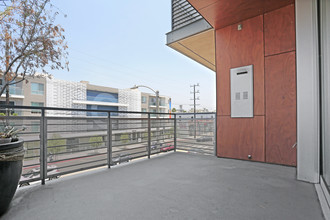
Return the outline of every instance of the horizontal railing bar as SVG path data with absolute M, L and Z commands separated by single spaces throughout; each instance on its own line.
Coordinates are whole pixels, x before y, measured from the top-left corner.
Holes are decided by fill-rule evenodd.
M 177 141 L 177 145 L 180 145 L 180 143 L 186 144 L 190 144 L 202 146 L 210 147 L 214 147 L 214 145 L 210 144 L 202 144 L 187 142 Z
M 189 140 L 195 140 L 197 143 L 197 139 L 199 138 L 194 139 L 194 138 L 181 137 L 177 137 L 178 141 L 180 141 L 180 139 Z M 212 137 L 213 136 L 209 136 L 209 138 L 212 138 L 212 140 L 208 140 L 211 141 L 213 140 L 214 136 Z M 202 142 L 204 141 L 199 141 Z M 205 142 L 207 142 L 206 140 Z
M 80 168 L 68 171 L 58 173 L 61 175 L 64 175 L 72 173 L 75 173 L 81 171 L 95 168 L 105 166 L 108 164 L 106 163 L 102 164 L 86 167 Z M 59 176 L 55 174 L 53 175 L 48 176 L 48 178 L 51 176 Z
M 106 157 L 105 159 L 101 159 L 92 161 L 88 161 L 80 163 L 77 163 L 65 166 L 57 167 L 57 169 L 63 169 L 73 167 L 87 164 L 94 163 L 106 160 Z M 61 173 L 60 171 L 59 173 Z
M 184 1 L 180 2 L 174 2 L 173 5 L 173 12 L 180 11 L 184 11 L 186 9 L 190 9 L 188 8 L 193 7 L 191 6 L 189 7 L 189 3 L 187 1 Z M 187 8 L 183 8 L 186 6 L 188 6 Z
M 66 125 L 67 126 L 69 125 L 74 126 L 85 125 L 90 126 L 94 126 L 96 123 L 98 126 L 101 124 L 99 123 L 92 122 L 94 123 L 73 123 L 67 124 L 69 123 L 61 124 L 53 124 L 47 123 L 47 126 L 60 126 L 58 125 L 62 126 Z M 106 127 L 107 123 L 105 122 L 101 125 L 105 125 Z
M 113 153 L 113 156 L 114 154 L 123 152 L 135 150 L 143 148 L 146 148 L 148 146 L 146 145 L 144 146 L 138 147 L 130 149 L 123 149 L 111 152 Z M 146 150 L 145 152 L 147 152 Z
M 100 154 L 95 154 L 86 156 L 72 157 L 64 159 L 59 160 L 55 160 L 50 163 L 54 163 L 66 161 L 76 159 L 82 159 L 90 157 L 95 156 L 105 155 L 107 153 L 98 153 Z
M 52 155 L 62 155 L 76 153 L 89 151 L 102 149 L 106 149 L 106 147 L 98 147 L 100 148 L 87 149 L 74 151 L 62 152 L 57 153 L 53 154 L 48 154 L 49 156 Z
M 118 140 L 111 140 L 114 142 L 125 141 L 129 141 L 133 139 L 131 138 L 126 138 L 124 139 L 125 138 Z M 137 139 L 141 139 L 139 138 L 143 139 L 147 139 L 147 137 L 142 137 L 138 138 L 134 138 Z M 141 142 L 136 142 L 139 143 Z
M 189 149 L 187 148 L 191 149 L 189 148 L 194 149 L 198 149 L 204 151 L 209 151 L 213 152 L 213 149 L 201 148 L 197 147 L 193 147 L 185 145 L 177 145 L 177 149 L 184 148 L 185 148 Z
M 24 159 L 28 159 L 39 158 L 41 156 L 39 155 L 36 156 L 24 157 Z
M 195 12 L 190 14 L 187 16 L 183 16 L 188 14 L 183 14 L 182 16 L 178 16 L 178 18 L 174 20 L 174 26 L 177 27 L 184 24 L 189 24 L 203 17 L 197 12 Z
M 39 124 L 9 124 L 12 126 L 18 127 L 22 126 L 26 127 L 39 126 L 40 126 L 40 122 Z M 0 117 L 1 119 L 1 115 Z M 38 121 L 40 121 L 39 119 Z M 20 134 L 22 134 L 21 132 Z
M 54 133 L 68 133 L 83 132 L 92 132 L 103 131 L 107 131 L 107 129 L 102 129 L 98 130 L 77 130 L 63 131 L 48 131 L 46 132 L 51 134 Z
M 185 19 L 186 21 L 190 21 L 194 19 L 191 18 L 195 16 L 198 17 L 203 17 L 193 8 L 189 9 L 179 11 L 173 15 L 172 20 L 173 18 L 173 23 L 175 24 L 179 21 Z
M 40 150 L 40 147 L 35 147 L 37 148 L 28 148 L 24 149 L 27 151 L 34 150 Z
M 126 130 L 130 130 L 143 129 L 147 129 L 147 127 L 139 128 L 135 128 L 131 127 L 133 128 L 122 128 L 118 129 L 120 128 L 116 129 L 114 128 L 111 130 L 116 131 L 117 131 L 124 130 L 122 131 Z
M 63 120 L 67 121 L 71 121 L 78 120 L 76 121 L 83 120 L 91 120 L 96 121 L 94 120 L 102 121 L 106 120 L 106 117 L 102 116 L 95 117 L 91 116 L 79 116 L 79 117 L 77 116 L 69 117 L 73 115 L 69 115 L 65 117 L 63 116 L 46 116 L 45 118 L 49 121 L 59 121 Z
M 206 137 L 206 135 L 198 134 L 198 131 L 197 134 L 197 138 L 194 139 L 196 139 L 205 137 L 206 138 L 214 138 L 214 136 L 207 135 Z M 188 136 L 192 136 L 194 135 L 187 134 L 179 133 L 177 135 Z M 179 136 L 178 137 L 179 139 Z
M 196 9 L 191 9 L 188 11 L 180 11 L 182 12 L 175 14 L 178 16 L 174 17 L 174 24 L 175 26 L 179 26 L 181 24 L 187 22 L 187 23 L 191 21 L 196 19 L 197 18 L 202 18 L 202 16 L 196 11 L 194 10 Z M 180 21 L 184 21 L 185 22 L 180 22 Z M 190 13 L 191 12 L 193 13 Z
M 10 120 L 10 119 L 15 120 L 24 118 L 22 119 L 24 120 L 31 120 L 40 121 L 41 117 L 39 116 L 14 116 L 10 115 L 12 116 L 0 116 L 1 119 L 5 119 Z M 2 109 L 1 105 L 0 108 L 1 109 Z
M 40 163 L 35 163 L 37 164 L 24 165 L 23 168 L 25 168 L 35 166 L 40 166 Z
M 190 131 L 186 130 L 188 131 L 181 131 L 180 133 L 178 132 L 176 133 L 180 135 L 180 134 L 184 135 L 188 135 L 191 134 L 189 133 L 194 131 L 192 131 L 188 130 Z M 211 133 L 213 132 L 208 132 L 196 131 L 197 134 L 201 134 L 197 136 L 205 136 L 202 134 Z M 186 133 L 183 133 L 184 132 Z
M 40 170 L 37 172 L 28 172 L 23 174 L 22 172 L 22 176 L 28 174 L 28 173 L 31 174 L 40 174 Z M 32 171 L 32 170 L 31 169 L 31 171 Z
M 97 134 L 93 135 L 86 136 L 80 137 L 82 136 L 74 137 L 67 137 L 53 138 L 49 138 L 47 139 L 48 141 L 53 140 L 59 140 L 68 139 L 77 138 L 81 138 L 96 137 L 106 137 L 106 134 Z M 86 132 L 89 133 L 91 132 Z
M 201 19 L 202 19 L 204 18 L 199 15 L 198 15 L 196 16 L 195 16 L 189 19 L 183 21 L 174 25 L 174 30 L 180 28 L 184 26 L 192 23 Z
M 197 139 L 199 138 L 194 139 L 193 136 L 194 135 L 191 135 L 187 136 L 177 136 L 177 138 L 178 140 L 176 141 L 180 141 L 180 139 L 187 140 L 191 140 L 195 142 L 197 142 Z M 199 141 L 198 143 L 203 142 L 213 141 L 213 137 L 210 136 L 206 138 L 212 138 L 212 140 Z M 188 138 L 191 137 L 193 138 Z
M 139 152 L 129 153 L 124 156 L 129 156 L 137 154 L 146 153 L 147 156 L 147 151 L 140 151 L 142 152 Z M 131 158 L 130 160 L 132 160 Z
M 33 134 L 40 134 L 40 130 L 39 132 L 23 132 L 19 133 L 20 136 L 24 135 Z
M 169 138 L 163 139 L 164 138 L 158 139 L 152 138 L 152 140 L 151 138 L 152 142 L 157 141 L 161 141 L 171 139 L 173 138 Z
M 131 143 L 127 143 L 120 145 L 114 145 L 114 147 L 120 147 L 124 146 L 137 145 L 141 143 L 143 144 L 146 143 L 145 141 L 143 142 Z
M 74 146 L 83 145 L 92 144 L 90 145 L 95 144 L 102 143 L 106 143 L 106 141 L 102 141 L 98 142 L 87 142 L 79 143 L 73 144 L 75 143 L 62 145 L 51 146 L 47 146 L 47 148 L 54 148 L 59 147 Z
M 147 124 L 147 121 L 135 122 L 130 122 L 124 123 L 114 122 L 112 118 L 112 123 L 115 125 L 119 125 L 124 124 L 122 125 L 129 124 Z M 161 123 L 169 123 L 173 124 L 175 122 L 173 121 L 163 122 L 166 120 L 162 120 Z M 153 123 L 157 123 L 159 122 L 153 121 Z
M 193 116 L 194 114 L 198 115 L 205 114 L 211 114 L 215 115 L 217 113 L 215 112 L 198 112 L 194 113 L 174 113 L 177 115 L 189 115 Z
M 192 130 L 179 128 L 176 130 L 181 131 L 194 131 Z M 202 132 L 214 132 L 212 131 L 203 131 L 198 129 L 197 131 Z M 209 128 L 208 126 L 207 128 Z M 214 129 L 213 127 L 212 129 Z
M 193 13 L 197 12 L 194 8 L 190 6 L 190 7 L 187 5 L 189 5 L 188 3 L 183 5 L 177 6 L 179 5 L 175 6 L 174 7 L 173 13 L 172 15 L 172 19 L 174 23 L 176 21 L 178 17 L 182 16 L 189 17 L 190 13 L 189 15 L 189 12 L 196 11 Z M 187 6 L 189 7 L 183 8 L 186 6 Z M 188 16 L 185 15 L 187 15 L 188 13 Z
M 24 140 L 24 143 L 36 142 L 40 142 L 40 139 L 35 139 L 37 140 Z M 20 137 L 21 137 L 21 136 L 20 135 Z

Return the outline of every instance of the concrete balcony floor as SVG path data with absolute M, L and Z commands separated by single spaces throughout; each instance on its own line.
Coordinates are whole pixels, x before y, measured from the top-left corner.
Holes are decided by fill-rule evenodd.
M 295 180 L 296 168 L 244 161 L 218 158 L 211 156 L 195 155 L 183 153 L 170 153 L 163 156 L 157 156 L 149 160 L 144 160 L 124 165 L 120 165 L 112 169 L 101 169 L 51 181 L 44 186 L 38 185 L 18 189 L 10 209 L 3 219 L 25 220 L 30 219 L 167 219 L 232 219 L 236 220 L 245 219 L 302 219 L 314 220 L 323 219 L 322 212 L 317 197 L 314 185 Z

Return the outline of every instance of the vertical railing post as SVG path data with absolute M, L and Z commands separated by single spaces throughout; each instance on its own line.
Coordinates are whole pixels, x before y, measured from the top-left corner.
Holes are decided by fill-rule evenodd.
M 108 168 L 111 168 L 112 162 L 112 127 L 111 112 L 108 112 L 107 129 L 107 156 Z
M 172 19 L 171 27 L 173 31 L 174 25 L 174 0 L 172 0 L 171 3 L 171 21 Z
M 151 122 L 150 113 L 148 113 L 148 159 L 150 159 L 151 149 Z
M 176 148 L 177 146 L 176 147 L 177 143 L 177 139 L 176 141 L 177 137 L 177 118 L 175 113 L 174 118 L 174 152 L 176 152 Z
M 45 180 L 47 177 L 47 120 L 45 116 L 45 110 L 43 107 L 41 110 L 40 133 L 40 172 L 41 182 L 43 186 L 45 184 Z
M 217 155 L 217 116 L 215 112 L 214 117 L 214 130 L 213 128 L 214 136 L 214 153 L 216 157 Z

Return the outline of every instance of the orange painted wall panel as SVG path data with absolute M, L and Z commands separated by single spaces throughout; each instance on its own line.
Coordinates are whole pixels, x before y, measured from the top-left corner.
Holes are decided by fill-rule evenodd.
M 230 158 L 243 159 L 247 160 L 249 155 L 251 155 L 253 161 L 265 161 L 264 154 L 265 156 L 265 143 L 264 120 L 264 116 L 256 116 L 253 118 L 232 118 L 229 116 L 220 116 L 217 118 L 218 138 L 218 147 L 217 151 L 219 157 L 226 157 Z
M 296 148 L 292 148 L 296 142 L 296 92 L 295 69 L 295 48 L 294 25 L 294 15 L 293 4 L 280 9 L 241 22 L 242 30 L 237 30 L 237 24 L 229 26 L 216 30 L 216 35 L 217 101 L 218 129 L 217 133 L 218 151 L 218 156 L 232 158 L 249 160 L 247 155 L 252 155 L 252 160 L 296 166 Z M 230 68 L 254 64 L 254 118 L 230 118 Z M 280 21 L 280 26 L 275 22 Z
M 254 115 L 264 115 L 264 55 L 263 32 L 263 16 L 259 16 L 242 22 L 243 28 L 241 31 L 237 30 L 237 24 L 222 29 L 216 30 L 216 39 L 217 81 L 217 107 L 218 115 L 230 115 L 230 69 L 232 68 L 254 64 Z
M 295 10 L 294 4 L 290 5 L 271 12 L 264 14 L 264 26 L 265 48 L 265 55 L 267 56 L 295 50 Z
M 295 52 L 291 52 L 273 56 L 266 57 L 265 62 L 265 74 L 266 82 L 265 80 L 266 96 L 266 161 L 272 163 L 291 165 L 296 165 L 296 147 L 293 148 L 297 140 L 296 133 L 296 85 L 295 62 Z

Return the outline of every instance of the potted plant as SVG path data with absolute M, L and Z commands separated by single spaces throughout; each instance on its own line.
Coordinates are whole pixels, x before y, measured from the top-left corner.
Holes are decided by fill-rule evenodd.
M 13 197 L 16 191 L 21 174 L 22 170 L 23 161 L 24 155 L 23 140 L 18 138 L 17 135 L 19 132 L 25 130 L 25 128 L 19 129 L 9 126 L 3 126 L 2 132 L 0 129 L 0 216 L 5 213 L 8 208 Z

